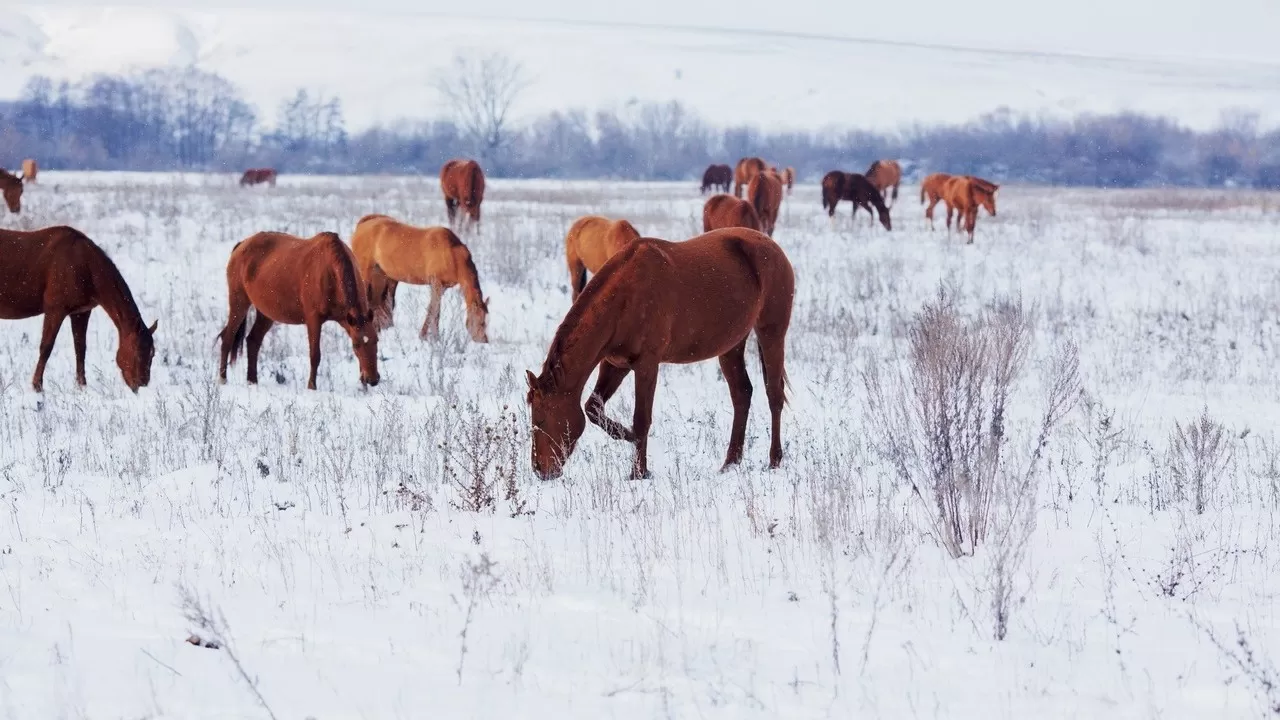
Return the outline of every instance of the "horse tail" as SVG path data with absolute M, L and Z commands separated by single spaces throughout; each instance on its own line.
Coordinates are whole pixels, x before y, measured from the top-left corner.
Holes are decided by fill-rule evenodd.
M 478 207 L 483 190 L 482 185 L 483 182 L 481 170 L 478 164 L 473 162 L 470 167 L 469 180 L 469 189 L 470 197 L 469 199 L 473 206 Z
M 899 186 L 896 182 L 892 188 L 892 200 L 896 203 L 899 193 Z
M 927 184 L 922 182 L 920 193 L 920 203 L 923 204 L 926 202 L 926 190 Z
M 250 324 L 250 319 L 256 321 L 257 309 L 250 305 L 245 317 L 234 330 L 231 343 L 228 354 L 228 365 L 234 365 L 239 357 L 245 344 L 248 328 Z M 220 332 L 219 337 L 222 336 Z

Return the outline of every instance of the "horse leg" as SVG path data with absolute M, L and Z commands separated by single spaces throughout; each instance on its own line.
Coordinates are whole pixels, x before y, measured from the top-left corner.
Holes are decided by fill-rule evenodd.
M 265 336 L 275 322 L 260 311 L 256 317 L 255 321 L 247 336 L 247 383 L 257 385 L 258 379 L 257 375 L 259 352 Z
M 445 199 L 448 221 L 449 226 L 452 228 L 455 224 L 455 219 L 457 208 L 457 201 L 451 198 L 447 197 Z
M 729 387 L 734 413 L 730 440 L 722 472 L 741 461 L 745 439 L 745 433 L 753 390 L 746 368 L 745 355 L 746 338 L 719 359 L 721 371 Z
M 952 229 L 952 224 L 954 209 L 952 205 L 949 202 L 947 205 L 947 225 L 948 233 L 950 233 Z
M 976 219 L 978 212 L 976 205 L 966 213 L 966 229 L 969 235 L 968 244 L 972 244 L 974 241 L 974 233 L 976 225 Z
M 221 344 L 218 374 L 219 382 L 226 384 L 226 372 L 230 355 L 237 346 L 236 337 L 242 330 L 242 326 L 247 320 L 247 316 L 250 306 L 250 300 L 242 288 L 238 290 L 229 289 L 229 313 L 227 322 L 220 334 Z
M 567 261 L 568 268 L 571 282 L 571 290 L 572 294 L 571 301 L 576 301 L 583 290 L 587 281 L 587 271 L 584 263 L 575 255 L 571 255 Z
M 316 380 L 321 357 L 321 332 L 323 320 L 318 317 L 306 319 L 306 326 L 308 334 L 310 362 L 310 371 L 307 388 L 309 390 L 316 390 Z
M 778 468 L 782 460 L 781 413 L 786 400 L 785 391 L 785 337 L 790 318 L 782 324 L 755 328 L 756 332 L 767 396 L 771 414 L 772 432 L 770 451 L 770 468 Z
M 91 311 L 73 314 L 70 317 L 76 361 L 76 383 L 81 386 L 86 386 L 85 366 L 87 342 L 87 329 Z
M 935 229 L 934 218 L 934 214 L 933 216 L 934 209 L 938 202 L 937 198 L 930 199 L 930 201 L 925 211 L 925 215 L 928 221 L 930 230 L 932 231 Z
M 586 404 L 586 414 L 589 420 L 598 425 L 613 439 L 635 442 L 635 436 L 632 431 L 619 423 L 607 417 L 604 411 L 604 406 L 618 389 L 623 381 L 630 372 L 630 368 L 620 368 L 607 362 L 601 362 L 595 387 Z
M 43 330 L 38 361 L 32 381 L 33 389 L 37 392 L 43 392 L 43 376 L 46 364 L 50 356 L 61 325 L 66 317 L 66 313 L 59 311 L 47 311 L 44 316 Z
M 424 340 L 431 339 L 437 339 L 439 335 L 439 319 L 441 308 L 441 301 L 444 290 L 444 286 L 435 280 L 431 284 L 431 297 L 424 322 L 420 332 L 420 339 Z
M 636 402 L 633 419 L 633 429 L 636 450 L 631 476 L 632 480 L 651 477 L 647 467 L 647 441 L 652 419 L 652 412 L 658 376 L 658 365 L 656 361 L 652 364 L 634 368 L 635 380 Z

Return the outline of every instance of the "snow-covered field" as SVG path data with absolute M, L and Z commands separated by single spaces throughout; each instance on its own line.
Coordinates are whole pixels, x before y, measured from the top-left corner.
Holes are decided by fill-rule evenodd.
M 488 346 L 468 341 L 456 290 L 447 295 L 440 342 L 418 341 L 426 292 L 402 287 L 396 325 L 380 338 L 382 385 L 364 392 L 344 333 L 326 326 L 319 392 L 305 392 L 306 340 L 302 327 L 275 326 L 264 345 L 260 386 L 246 386 L 243 363 L 217 386 L 215 336 L 226 318 L 224 264 L 233 243 L 259 229 L 349 234 L 360 215 L 378 210 L 424 225 L 444 221 L 436 183 L 423 178 L 283 178 L 275 190 L 236 188 L 234 177 L 45 173 L 3 228 L 72 224 L 92 236 L 119 264 L 147 320 L 160 319 L 151 386 L 131 395 L 114 366 L 115 331 L 99 311 L 89 327 L 89 387 L 75 387 L 69 330 L 64 329 L 40 396 L 30 391 L 40 320 L 0 323 L 0 716 L 11 718 L 228 718 L 349 718 L 1259 717 L 1280 704 L 1280 440 L 1274 422 L 1280 412 L 1280 196 L 1242 193 L 1073 191 L 1004 187 L 997 217 L 980 217 L 974 246 L 925 229 L 913 187 L 904 189 L 891 234 L 841 213 L 831 228 L 811 186 L 799 187 L 783 208 L 776 237 L 795 265 L 799 285 L 788 349 L 791 402 L 784 415 L 785 465 L 769 472 L 765 393 L 756 392 L 744 466 L 720 475 L 732 410 L 715 362 L 662 368 L 646 482 L 627 481 L 631 450 L 590 426 L 562 479 L 544 484 L 531 477 L 524 369 L 537 369 L 569 301 L 562 235 L 575 217 L 592 212 L 629 217 L 645 234 L 681 240 L 701 229 L 695 185 L 492 181 L 482 236 L 468 238 L 491 306 Z M 955 560 L 941 548 L 929 519 L 935 510 L 895 472 L 865 376 L 905 367 L 909 327 L 943 283 L 965 314 L 1018 292 L 1035 323 L 1029 357 L 1005 419 L 1009 467 L 1027 468 L 1052 366 L 1076 343 L 1082 392 L 1049 438 L 1014 523 L 1027 535 Z M 492 482 L 496 508 L 472 512 L 457 482 Z M 1173 442 L 1174 423 L 1199 423 L 1207 412 L 1199 447 Z M 609 406 L 614 417 L 630 417 L 631 382 Z M 750 352 L 749 373 L 760 390 L 759 363 Z
M 1200 130 L 1218 125 L 1224 110 L 1241 108 L 1257 112 L 1264 127 L 1280 125 L 1280 56 L 1270 30 L 1280 24 L 1280 11 L 1268 0 L 1177 1 L 1173 2 L 1084 0 L 1065 5 L 987 0 L 957 4 L 943 0 L 917 0 L 911 3 L 739 2 L 734 4 L 659 2 L 635 4 L 478 2 L 471 4 L 400 3 L 393 10 L 382 0 L 334 9 L 335 3 L 258 0 L 236 9 L 157 0 L 119 4 L 71 0 L 65 3 L 15 2 L 0 8 L 0 97 L 14 97 L 34 73 L 77 79 L 99 72 L 121 73 L 144 67 L 192 65 L 228 77 L 271 123 L 280 102 L 301 87 L 342 98 L 349 127 L 443 116 L 441 101 L 429 84 L 457 52 L 504 52 L 525 66 L 531 83 L 516 108 L 518 114 L 535 114 L 572 107 L 626 109 L 630 103 L 680 101 L 711 123 L 811 130 L 827 127 L 896 130 L 920 124 L 963 122 L 1005 106 L 1021 113 L 1074 117 L 1081 113 L 1131 111 L 1170 116 Z

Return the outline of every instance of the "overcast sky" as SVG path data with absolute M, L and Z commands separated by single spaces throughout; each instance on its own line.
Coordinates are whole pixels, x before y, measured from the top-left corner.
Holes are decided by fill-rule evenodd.
M 44 0 L 24 5 L 140 6 L 214 10 L 217 6 L 303 10 L 334 9 L 361 12 L 401 12 L 620 23 L 635 23 L 816 34 L 995 48 L 1108 55 L 1183 58 L 1227 58 L 1280 64 L 1280 0 L 877 0 L 873 2 L 842 0 L 475 0 L 440 2 L 433 0 L 157 0 Z

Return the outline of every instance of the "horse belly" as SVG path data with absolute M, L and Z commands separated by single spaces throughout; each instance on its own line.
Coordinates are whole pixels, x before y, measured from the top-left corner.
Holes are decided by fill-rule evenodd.
M 277 323 L 298 325 L 305 323 L 305 316 L 300 299 L 294 296 L 269 290 L 265 291 L 247 288 L 251 304 L 259 312 Z

